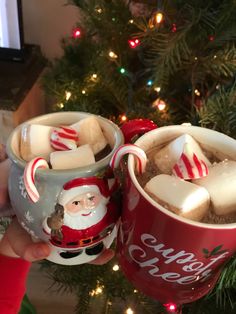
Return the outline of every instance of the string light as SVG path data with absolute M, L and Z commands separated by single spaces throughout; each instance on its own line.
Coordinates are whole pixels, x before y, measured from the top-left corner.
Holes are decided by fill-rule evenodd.
M 64 108 L 64 104 L 63 103 L 59 103 L 58 106 L 60 109 Z
M 129 21 L 130 24 L 133 24 L 134 22 L 133 18 L 132 20 L 131 18 Z
M 152 80 L 148 80 L 147 85 L 148 86 L 152 86 L 153 82 Z
M 209 36 L 209 41 L 214 41 L 214 36 L 212 35 Z
M 138 39 L 130 39 L 132 40 L 128 40 L 128 41 L 130 48 L 134 49 L 135 48 L 140 45 L 140 40 Z
M 72 92 L 66 91 L 65 94 L 66 101 L 68 101 L 70 98 L 72 94 L 70 93 Z
M 159 25 L 163 22 L 164 18 L 163 14 L 162 14 L 159 9 L 150 19 L 149 22 L 149 26 L 150 28 L 154 28 L 155 26 Z
M 95 73 L 91 75 L 91 80 L 94 82 L 96 82 L 98 78 L 98 75 Z
M 155 20 L 157 24 L 160 24 L 163 20 L 163 14 L 161 12 L 157 12 L 155 15 Z
M 176 312 L 177 308 L 177 305 L 174 303 L 167 303 L 169 304 L 164 304 L 165 307 L 167 311 L 172 313 Z
M 130 308 L 128 308 L 125 313 L 128 314 L 134 314 L 134 311 Z
M 101 7 L 96 7 L 95 10 L 97 13 L 101 14 L 103 10 L 102 9 Z
M 114 265 L 112 269 L 114 270 L 112 271 L 118 271 L 119 269 L 119 267 L 116 263 L 116 265 Z
M 172 32 L 176 32 L 177 30 L 176 24 L 174 22 L 172 25 L 172 29 L 171 30 Z
M 121 69 L 120 67 L 120 73 L 123 74 L 127 71 L 122 67 Z
M 75 30 L 74 28 L 72 34 L 73 38 L 77 39 L 78 38 L 81 36 L 81 30 L 79 28 L 75 28 Z
M 134 290 L 133 292 L 136 293 L 139 291 L 135 289 Z
M 109 53 L 108 53 L 110 58 L 115 59 L 119 58 L 118 57 L 113 51 L 109 51 Z
M 164 111 L 166 107 L 166 103 L 162 100 L 159 98 L 157 98 L 152 104 L 153 107 L 158 109 L 160 111 Z
M 201 95 L 198 89 L 195 89 L 194 93 L 196 94 L 194 95 L 200 96 Z
M 103 293 L 103 290 L 104 286 L 97 286 L 96 289 L 92 290 L 90 293 L 91 297 L 92 296 L 98 295 Z
M 81 93 L 83 94 L 86 94 L 86 91 L 84 90 L 83 89 Z
M 127 120 L 127 116 L 124 114 L 123 114 L 120 119 L 122 122 L 128 121 Z
M 160 92 L 161 88 L 162 87 L 155 87 L 154 89 L 158 94 Z

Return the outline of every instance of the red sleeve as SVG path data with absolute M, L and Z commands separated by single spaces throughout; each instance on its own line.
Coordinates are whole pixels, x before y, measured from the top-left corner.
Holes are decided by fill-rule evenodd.
M 9 314 L 17 314 L 20 308 L 22 299 L 25 293 L 26 287 L 26 280 L 27 276 L 31 263 L 30 263 L 19 258 L 11 258 L 6 256 L 0 255 L 0 313 Z

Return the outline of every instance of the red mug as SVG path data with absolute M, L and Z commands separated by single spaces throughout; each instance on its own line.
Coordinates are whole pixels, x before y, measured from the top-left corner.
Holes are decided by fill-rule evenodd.
M 208 293 L 214 287 L 225 264 L 236 251 L 236 223 L 215 225 L 192 221 L 181 217 L 169 211 L 152 199 L 139 184 L 135 175 L 135 154 L 132 150 L 134 146 L 123 145 L 124 149 L 116 152 L 110 164 L 113 168 L 117 167 L 123 155 L 129 153 L 123 188 L 123 206 L 119 231 L 117 241 L 117 254 L 120 265 L 127 279 L 133 283 L 135 287 L 147 295 L 163 303 L 175 303 L 179 305 L 195 301 Z M 142 163 L 143 154 L 151 148 L 164 144 L 177 137 L 186 133 L 192 136 L 204 147 L 209 150 L 218 152 L 218 157 L 225 156 L 232 160 L 236 160 L 236 141 L 228 136 L 212 130 L 194 126 L 178 125 L 158 128 L 143 135 L 134 143 L 138 151 L 138 161 Z

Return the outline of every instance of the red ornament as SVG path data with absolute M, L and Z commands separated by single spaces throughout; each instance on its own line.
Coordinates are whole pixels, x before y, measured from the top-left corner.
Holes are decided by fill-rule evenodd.
M 212 35 L 209 36 L 209 41 L 214 41 L 214 38 L 216 38 Z
M 135 48 L 140 45 L 140 40 L 138 39 L 130 39 L 132 40 L 128 40 L 128 41 L 130 48 L 134 49 Z
M 73 38 L 77 39 L 78 38 L 81 36 L 81 30 L 79 28 L 75 28 L 75 30 L 74 28 L 72 34 Z

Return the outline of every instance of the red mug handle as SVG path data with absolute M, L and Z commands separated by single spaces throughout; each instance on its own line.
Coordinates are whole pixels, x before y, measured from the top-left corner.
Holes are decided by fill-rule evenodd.
M 132 142 L 132 138 L 137 135 L 141 135 L 147 132 L 157 128 L 157 125 L 152 121 L 148 119 L 144 119 L 140 118 L 141 119 L 134 119 L 127 122 L 123 124 L 120 128 L 123 134 L 125 139 L 125 143 L 130 143 Z

